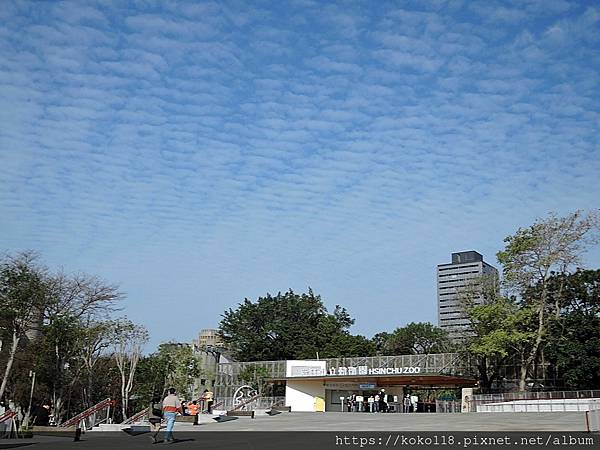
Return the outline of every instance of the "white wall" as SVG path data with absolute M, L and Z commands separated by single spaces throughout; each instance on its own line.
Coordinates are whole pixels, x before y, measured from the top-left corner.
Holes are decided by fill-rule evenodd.
M 286 377 L 319 376 L 326 376 L 326 360 L 286 360 Z
M 322 381 L 318 380 L 308 381 L 296 381 L 287 379 L 286 388 L 286 406 L 290 406 L 292 412 L 304 411 L 313 412 L 314 408 L 315 397 L 320 397 L 325 399 L 325 388 Z
M 586 423 L 588 432 L 600 432 L 600 409 L 592 409 L 586 412 Z

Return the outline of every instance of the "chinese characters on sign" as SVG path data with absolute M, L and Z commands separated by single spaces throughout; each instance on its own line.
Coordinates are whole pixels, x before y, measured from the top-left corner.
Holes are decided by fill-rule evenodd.
M 291 377 L 298 377 L 331 376 L 353 376 L 376 375 L 390 375 L 413 374 L 419 374 L 422 368 L 409 366 L 405 367 L 390 367 L 368 368 L 368 366 L 356 366 L 329 368 L 329 370 L 323 367 L 311 366 L 291 366 Z
M 417 374 L 421 372 L 421 367 L 396 367 L 388 368 L 384 367 L 378 368 L 372 368 L 370 369 L 366 366 L 359 366 L 357 367 L 344 367 L 330 368 L 326 375 L 338 376 L 353 375 L 382 375 L 413 374 Z
M 326 369 L 322 367 L 310 366 L 292 366 L 291 371 L 291 376 L 294 377 L 322 376 L 327 376 Z

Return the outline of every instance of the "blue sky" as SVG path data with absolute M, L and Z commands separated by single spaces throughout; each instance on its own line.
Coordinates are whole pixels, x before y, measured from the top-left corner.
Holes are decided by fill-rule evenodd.
M 369 335 L 413 321 L 436 321 L 435 264 L 449 262 L 451 252 L 475 248 L 492 264 L 505 236 L 553 210 L 559 213 L 600 207 L 600 93 L 600 7 L 596 2 L 528 0 L 513 2 L 480 1 L 212 2 L 129 1 L 113 2 L 2 2 L 0 41 L 0 250 L 37 249 L 49 267 L 100 275 L 127 293 L 124 313 L 151 329 L 152 345 L 165 340 L 191 341 L 200 328 L 217 327 L 221 313 L 244 299 L 279 291 L 314 289 L 331 309 L 336 303 L 347 307 L 356 321 L 353 332 Z M 597 248 L 587 255 L 588 265 L 600 267 L 600 253 Z

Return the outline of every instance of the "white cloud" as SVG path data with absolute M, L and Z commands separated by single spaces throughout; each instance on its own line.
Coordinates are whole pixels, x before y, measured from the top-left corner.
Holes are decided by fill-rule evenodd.
M 460 248 L 480 249 L 491 262 L 505 235 L 552 209 L 560 212 L 597 206 L 600 165 L 597 140 L 599 121 L 598 102 L 597 9 L 560 2 L 530 2 L 497 8 L 480 3 L 475 14 L 465 12 L 468 4 L 404 5 L 404 9 L 372 8 L 359 4 L 292 2 L 287 6 L 220 3 L 164 3 L 150 11 L 142 2 L 131 7 L 106 5 L 71 8 L 43 3 L 34 12 L 24 4 L 7 4 L 0 14 L 11 19 L 0 35 L 0 205 L 1 222 L 0 247 L 11 249 L 38 247 L 51 264 L 94 272 L 120 283 L 130 295 L 130 306 L 143 301 L 149 311 L 161 310 L 166 298 L 178 306 L 206 311 L 198 326 L 215 326 L 220 312 L 244 298 L 275 290 L 316 288 L 330 304 L 343 303 L 358 317 L 356 330 L 369 334 L 398 325 L 396 311 L 403 310 L 402 320 L 435 320 L 434 266 Z M 372 324 L 360 309 L 368 296 L 373 307 L 390 312 L 385 322 Z M 474 20 L 487 9 L 493 25 Z

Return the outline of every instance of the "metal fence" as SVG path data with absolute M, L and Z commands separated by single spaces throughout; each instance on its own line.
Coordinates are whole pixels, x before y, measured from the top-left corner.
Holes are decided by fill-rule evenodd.
M 461 413 L 461 401 L 452 401 L 436 400 L 436 413 Z
M 269 409 L 274 406 L 284 406 L 285 402 L 285 397 L 260 397 L 255 400 L 249 403 L 244 406 L 243 410 L 249 411 L 261 409 Z M 219 399 L 218 410 L 230 410 L 234 409 L 234 397 L 225 397 Z

